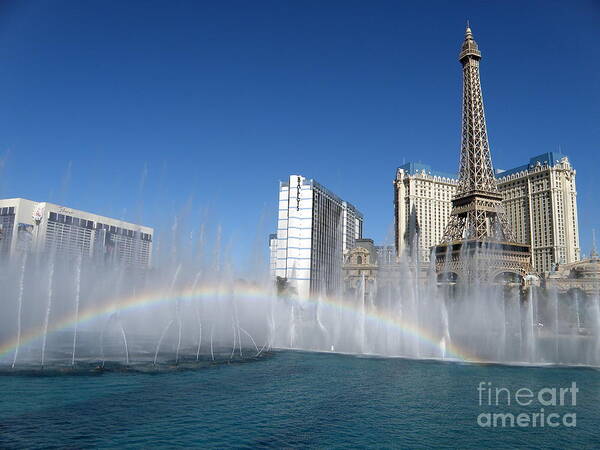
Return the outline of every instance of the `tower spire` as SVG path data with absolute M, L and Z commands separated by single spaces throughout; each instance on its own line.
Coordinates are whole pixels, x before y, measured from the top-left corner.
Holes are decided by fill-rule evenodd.
M 495 282 L 503 277 L 507 272 L 523 276 L 530 271 L 531 254 L 529 245 L 515 242 L 506 217 L 494 174 L 486 126 L 479 69 L 481 54 L 468 22 L 458 59 L 463 67 L 462 130 L 460 157 L 459 179 L 456 194 L 452 201 L 452 211 L 441 243 L 435 247 L 436 261 L 436 270 L 456 273 L 467 281 L 479 279 Z
M 592 229 L 592 247 L 591 251 L 590 256 L 591 259 L 595 259 L 599 258 L 596 245 L 596 236 L 595 229 Z
M 443 240 L 445 242 L 463 239 L 493 239 L 501 241 L 509 241 L 513 240 L 502 206 L 502 197 L 499 193 L 493 169 L 486 125 L 479 69 L 481 57 L 481 53 L 471 31 L 468 23 L 459 56 L 459 60 L 463 68 L 462 134 L 460 159 L 459 180 L 456 196 L 453 200 L 453 209 L 451 218 Z
M 479 50 L 476 42 L 474 39 L 473 34 L 468 21 L 467 22 L 467 26 L 465 32 L 465 36 L 464 41 L 461 48 L 461 52 L 458 59 L 462 62 L 463 58 L 467 56 L 470 56 L 478 58 L 478 60 L 481 59 L 481 54 Z

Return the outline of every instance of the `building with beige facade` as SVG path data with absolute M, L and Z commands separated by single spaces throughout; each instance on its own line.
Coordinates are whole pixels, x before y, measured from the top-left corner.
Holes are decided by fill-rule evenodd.
M 440 242 L 449 219 L 452 206 L 451 201 L 456 192 L 458 180 L 456 175 L 448 174 L 432 170 L 430 166 L 418 163 L 407 163 L 397 169 L 394 185 L 395 223 L 395 234 L 396 248 L 399 255 L 406 253 L 422 262 L 430 261 L 431 248 Z
M 562 264 L 555 265 L 555 269 L 545 274 L 543 281 L 546 288 L 555 289 L 561 294 L 577 293 L 581 298 L 584 296 L 592 297 L 600 295 L 600 255 L 594 249 L 591 253 L 589 258 L 579 261 L 562 265 Z
M 377 304 L 398 298 L 401 294 L 399 289 L 407 271 L 415 274 L 415 264 L 405 264 L 396 258 L 394 246 L 385 245 L 381 246 L 374 245 L 373 240 L 364 238 L 355 240 L 354 247 L 345 252 L 343 270 L 344 291 L 345 298 L 361 300 L 368 304 Z M 428 279 L 428 267 L 420 264 L 417 276 L 420 282 L 426 283 Z
M 557 264 L 573 263 L 580 259 L 580 254 L 575 181 L 576 173 L 566 156 L 557 152 L 549 152 L 531 158 L 529 163 L 509 170 L 498 170 L 496 176 L 499 190 L 503 197 L 503 204 L 511 227 L 517 241 L 531 245 L 533 269 L 540 273 L 549 271 Z M 455 194 L 458 180 L 456 175 L 446 174 L 432 170 L 429 165 L 410 163 L 398 168 L 394 182 L 396 247 L 399 254 L 407 253 L 423 262 L 430 261 L 431 247 L 440 242 L 450 216 L 452 198 Z
M 503 203 L 516 240 L 531 245 L 532 265 L 537 272 L 546 272 L 552 270 L 555 265 L 572 263 L 580 260 L 580 250 L 577 211 L 575 178 L 576 174 L 567 157 L 558 152 L 550 152 L 531 158 L 528 164 L 506 171 L 500 171 L 496 174 L 499 189 L 503 197 Z

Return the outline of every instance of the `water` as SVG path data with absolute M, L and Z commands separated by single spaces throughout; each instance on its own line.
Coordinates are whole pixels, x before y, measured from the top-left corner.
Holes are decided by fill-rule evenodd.
M 25 269 L 28 255 L 29 254 L 25 253 L 22 258 L 21 275 L 20 273 L 19 284 L 18 304 L 17 321 L 17 342 L 15 348 L 13 360 L 11 367 L 14 368 L 18 357 L 18 353 L 20 345 L 22 329 L 22 307 L 24 287 Z
M 317 296 L 309 299 L 277 294 L 269 283 L 251 283 L 233 279 L 233 275 L 212 274 L 199 281 L 198 272 L 182 262 L 171 270 L 167 267 L 135 275 L 83 260 L 42 263 L 37 267 L 30 259 L 17 266 L 7 266 L 17 276 L 8 276 L 2 285 L 9 294 L 0 308 L 0 368 L 13 363 L 15 368 L 37 361 L 39 367 L 61 364 L 66 359 L 75 366 L 80 358 L 131 362 L 151 351 L 156 364 L 174 357 L 177 362 L 184 349 L 188 355 L 192 346 L 197 359 L 209 353 L 209 345 L 227 346 L 231 355 L 249 350 L 251 355 L 267 347 L 399 357 L 516 364 L 549 365 L 555 364 L 600 367 L 600 304 L 598 296 L 587 296 L 573 302 L 573 297 L 531 288 L 523 298 L 517 288 L 479 285 L 467 286 L 438 286 L 435 281 L 418 282 L 416 272 L 408 267 L 375 297 L 362 279 L 357 296 Z M 63 356 L 63 333 L 70 335 L 69 357 Z M 82 332 L 97 338 L 80 341 Z M 45 275 L 40 284 L 38 274 Z
M 49 265 L 49 272 L 47 296 L 47 304 L 44 322 L 43 336 L 42 340 L 41 355 L 41 366 L 44 367 L 47 340 L 49 323 L 52 306 L 53 283 L 54 271 L 54 263 L 52 260 Z M 22 298 L 20 298 L 19 304 L 22 305 Z M 19 334 L 20 336 L 20 329 Z
M 193 371 L 174 371 L 155 374 L 107 373 L 97 376 L 39 376 L 0 376 L 0 447 L 134 447 L 167 446 L 206 447 L 367 447 L 438 448 L 444 446 L 467 448 L 594 448 L 600 441 L 597 419 L 600 415 L 600 377 L 595 369 L 569 368 L 541 368 L 462 364 L 389 358 L 377 358 L 321 353 L 284 351 L 248 364 L 224 364 Z M 478 404 L 477 386 L 483 380 L 515 390 L 522 387 L 533 389 L 568 386 L 575 381 L 580 389 L 575 407 L 569 409 L 577 414 L 576 428 L 482 428 L 477 425 L 477 416 L 486 409 Z M 539 407 L 521 407 L 517 412 L 538 411 Z
M 209 343 L 228 347 L 231 355 L 268 347 L 399 357 L 516 364 L 551 365 L 556 364 L 600 367 L 600 299 L 596 296 L 561 295 L 530 287 L 526 296 L 521 296 L 518 287 L 502 287 L 474 283 L 470 285 L 438 285 L 432 272 L 425 282 L 407 261 L 402 262 L 400 271 L 374 294 L 374 284 L 366 289 L 366 279 L 360 279 L 357 295 L 317 295 L 311 298 L 301 298 L 289 292 L 278 293 L 268 279 L 251 282 L 237 278 L 230 270 L 217 271 L 213 262 L 198 266 L 192 261 L 161 265 L 150 270 L 137 272 L 98 261 L 80 258 L 55 260 L 51 258 L 24 258 L 17 264 L 5 263 L 2 284 L 7 300 L 0 305 L 0 369 L 9 363 L 16 368 L 37 361 L 39 368 L 63 363 L 66 358 L 75 366 L 80 358 L 132 362 L 151 351 L 156 365 L 174 357 L 176 361 L 192 347 L 197 359 L 209 352 Z M 62 353 L 64 332 L 70 335 L 71 347 L 67 358 Z M 80 341 L 81 333 L 97 338 Z
M 141 271 L 94 258 L 54 258 L 52 254 L 0 262 L 0 286 L 4 295 L 0 310 L 0 447 L 143 447 L 158 446 L 215 447 L 367 447 L 502 447 L 591 447 L 600 441 L 595 423 L 600 411 L 600 296 L 563 294 L 532 288 L 523 296 L 516 286 L 438 283 L 432 270 L 424 281 L 409 258 L 403 258 L 393 276 L 367 288 L 363 276 L 356 296 L 340 292 L 300 299 L 291 287 L 273 285 L 265 274 L 242 280 L 218 245 L 202 259 L 175 248 L 149 270 Z M 487 381 L 514 390 L 569 387 L 575 381 L 581 390 L 574 411 L 578 416 L 576 428 L 480 428 L 476 418 L 487 410 L 479 405 L 477 387 Z M 497 412 L 537 412 L 540 408 L 520 410 L 513 404 Z
M 75 364 L 76 349 L 77 339 L 77 331 L 79 319 L 80 294 L 81 290 L 81 273 L 82 255 L 79 255 L 77 259 L 76 278 L 75 306 L 75 320 L 73 338 L 73 343 L 72 358 L 71 365 Z

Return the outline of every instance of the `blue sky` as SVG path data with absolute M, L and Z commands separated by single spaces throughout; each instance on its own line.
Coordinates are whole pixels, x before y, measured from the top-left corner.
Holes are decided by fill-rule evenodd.
M 243 263 L 255 249 L 266 247 L 266 235 L 275 229 L 278 181 L 293 172 L 312 177 L 358 207 L 365 214 L 365 235 L 383 243 L 393 225 L 392 182 L 396 167 L 406 161 L 421 161 L 444 171 L 457 171 L 460 137 L 461 71 L 457 56 L 468 18 L 483 55 L 481 70 L 489 134 L 495 167 L 508 168 L 526 163 L 531 155 L 560 149 L 570 157 L 577 170 L 582 250 L 588 252 L 593 228 L 600 229 L 600 204 L 597 200 L 600 138 L 600 3 L 594 1 L 446 1 L 418 2 L 224 1 L 5 1 L 0 6 L 0 195 L 52 201 L 153 226 L 167 234 L 176 215 L 183 230 L 197 229 L 200 223 L 223 227 L 223 241 L 232 248 L 235 261 Z

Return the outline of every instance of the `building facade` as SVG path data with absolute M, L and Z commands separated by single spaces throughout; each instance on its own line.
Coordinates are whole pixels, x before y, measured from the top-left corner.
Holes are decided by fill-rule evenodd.
M 300 298 L 321 294 L 328 294 L 339 292 L 342 287 L 341 269 L 344 251 L 354 246 L 355 240 L 361 238 L 363 218 L 361 213 L 351 204 L 343 200 L 315 181 L 299 175 L 291 175 L 287 181 L 280 182 L 278 220 L 275 268 L 275 276 L 286 280 Z
M 517 241 L 531 244 L 533 268 L 538 272 L 546 272 L 551 270 L 555 264 L 566 264 L 580 261 L 580 251 L 576 197 L 575 172 L 566 156 L 555 152 L 550 152 L 531 158 L 528 164 L 506 171 L 501 171 L 496 175 L 499 188 L 503 196 L 503 203 Z
M 431 280 L 431 267 L 425 264 L 402 261 L 397 258 L 395 247 L 391 245 L 378 246 L 370 239 L 363 238 L 355 240 L 355 246 L 347 251 L 344 256 L 343 274 L 344 288 L 344 300 L 361 302 L 366 305 L 380 305 L 387 308 L 401 296 L 407 293 L 402 289 L 407 287 L 407 276 L 411 280 L 409 284 L 416 281 L 421 285 L 426 285 Z
M 572 263 L 564 264 L 558 264 L 555 269 L 545 274 L 543 281 L 546 288 L 555 289 L 561 294 L 578 293 L 582 298 L 583 296 L 594 297 L 600 296 L 600 256 L 594 249 L 591 253 L 589 258 Z
M 273 233 L 269 235 L 269 268 L 270 278 L 275 281 L 276 275 L 277 250 L 277 234 Z
M 422 262 L 428 262 L 430 258 L 431 248 L 440 242 L 449 219 L 452 206 L 451 201 L 455 194 L 458 181 L 456 176 L 432 170 L 430 166 L 418 163 L 407 163 L 397 169 L 394 187 L 395 221 L 395 234 L 396 248 L 399 255 L 406 253 Z
M 380 253 L 371 239 L 356 239 L 354 247 L 348 250 L 344 258 L 343 272 L 344 288 L 344 293 L 347 298 L 357 298 L 364 295 L 364 299 L 371 300 L 375 298 L 377 294 L 377 281 L 379 277 L 379 269 L 382 264 L 379 260 Z M 381 256 L 385 256 L 385 252 L 381 252 Z
M 23 251 L 30 251 L 65 257 L 81 255 L 141 268 L 148 267 L 151 263 L 153 228 L 134 224 L 46 202 L 37 202 L 21 198 L 0 199 L 0 257 L 8 258 Z
M 580 253 L 576 195 L 576 173 L 567 156 L 557 152 L 550 152 L 532 157 L 527 164 L 508 170 L 498 170 L 496 174 L 498 189 L 503 198 L 503 203 L 508 221 L 516 241 L 531 245 L 533 270 L 540 273 L 550 271 L 555 263 L 566 264 L 579 261 Z M 432 246 L 440 242 L 445 227 L 448 223 L 452 199 L 456 193 L 458 177 L 431 170 L 429 165 L 410 163 L 398 168 L 394 182 L 396 234 L 396 248 L 401 252 L 414 248 L 418 249 L 420 261 L 428 262 Z
M 345 253 L 343 269 L 344 291 L 345 297 L 349 299 L 362 297 L 366 302 L 376 302 L 383 292 L 387 292 L 390 288 L 394 288 L 401 279 L 399 265 L 394 246 L 374 246 L 373 239 L 355 239 L 355 245 Z

